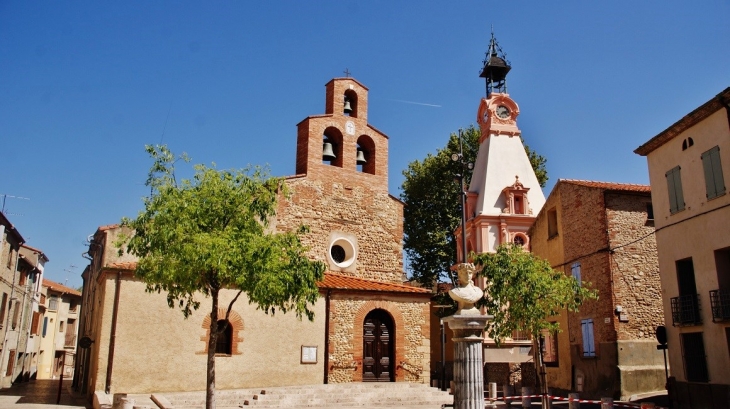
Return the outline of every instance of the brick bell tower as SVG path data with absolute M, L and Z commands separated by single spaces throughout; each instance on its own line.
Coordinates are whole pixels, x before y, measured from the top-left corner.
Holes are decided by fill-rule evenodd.
M 310 116 L 298 124 L 296 173 L 314 176 L 334 175 L 356 178 L 366 175 L 362 180 L 373 188 L 383 188 L 387 190 L 388 151 L 388 137 L 367 123 L 368 97 L 368 88 L 351 77 L 333 79 L 326 84 L 325 115 Z
M 286 179 L 292 193 L 289 200 L 281 201 L 277 219 L 278 228 L 290 230 L 301 224 L 308 226 L 310 231 L 302 240 L 309 249 L 309 256 L 325 262 L 329 272 L 359 278 L 398 283 L 403 281 L 402 241 L 403 229 L 402 219 L 403 203 L 388 193 L 388 137 L 368 123 L 368 88 L 352 77 L 331 79 L 325 86 L 325 114 L 309 116 L 297 124 L 296 175 Z

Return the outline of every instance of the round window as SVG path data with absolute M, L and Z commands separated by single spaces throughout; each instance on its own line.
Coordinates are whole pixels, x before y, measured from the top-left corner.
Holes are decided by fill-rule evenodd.
M 345 260 L 346 256 L 346 253 L 343 247 L 339 245 L 333 245 L 330 250 L 330 254 L 333 260 L 337 263 L 341 263 Z
M 331 261 L 339 268 L 346 268 L 351 266 L 354 262 L 356 258 L 356 249 L 354 245 L 350 240 L 341 237 L 334 240 L 330 245 L 328 254 Z
M 524 246 L 525 242 L 524 237 L 517 235 L 519 236 L 515 236 L 513 240 L 513 243 L 520 246 Z

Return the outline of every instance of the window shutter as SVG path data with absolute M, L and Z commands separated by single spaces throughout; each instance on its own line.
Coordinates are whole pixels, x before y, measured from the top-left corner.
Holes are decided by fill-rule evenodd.
M 713 174 L 712 155 L 711 156 L 712 150 L 704 152 L 701 156 L 703 166 L 706 188 L 706 196 L 709 200 L 717 196 L 716 185 Z
M 593 329 L 593 323 L 591 319 L 586 319 L 581 322 L 582 326 L 583 346 L 583 356 L 595 356 L 594 340 Z
M 715 192 L 717 196 L 724 194 L 726 189 L 725 188 L 720 157 L 719 147 L 716 146 L 710 150 L 710 157 L 712 165 L 712 169 L 714 184 Z
M 43 325 L 42 330 L 42 336 L 45 337 L 47 332 L 48 318 L 49 317 L 44 317 Z
M 670 215 L 684 209 L 684 204 L 681 180 L 681 168 L 678 166 L 666 172 L 666 174 L 670 205 Z

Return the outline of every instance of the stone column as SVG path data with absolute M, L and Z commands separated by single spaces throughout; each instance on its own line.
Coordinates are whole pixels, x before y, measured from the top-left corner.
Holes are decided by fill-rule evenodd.
M 444 322 L 451 328 L 454 333 L 454 365 L 453 369 L 454 381 L 454 409 L 484 409 L 483 348 L 483 338 L 482 334 L 487 322 L 491 317 L 484 315 L 461 315 L 457 314 L 444 318 Z

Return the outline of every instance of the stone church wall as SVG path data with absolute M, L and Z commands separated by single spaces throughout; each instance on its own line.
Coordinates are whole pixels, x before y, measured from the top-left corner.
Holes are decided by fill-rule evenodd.
M 356 382 L 362 381 L 363 333 L 363 323 L 366 315 L 376 309 L 384 309 L 393 318 L 395 329 L 395 349 L 394 354 L 395 380 L 418 383 L 429 383 L 430 346 L 428 314 L 430 305 L 428 298 L 380 295 L 376 297 L 366 294 L 360 295 L 349 294 L 333 297 L 330 313 L 329 383 Z
M 309 227 L 309 233 L 302 238 L 303 244 L 309 248 L 308 254 L 311 258 L 325 262 L 329 270 L 337 273 L 361 278 L 400 283 L 402 282 L 402 226 L 403 203 L 388 194 L 381 185 L 382 179 L 372 175 L 362 174 L 356 179 L 343 177 L 342 172 L 348 172 L 340 168 L 333 168 L 326 172 L 320 171 L 320 176 L 316 179 L 301 177 L 286 180 L 292 192 L 289 198 L 281 201 L 277 215 L 276 228 L 280 231 L 287 231 L 295 229 L 301 224 Z M 337 271 L 328 262 L 328 252 L 333 235 L 339 233 L 355 237 L 358 255 L 353 269 Z

